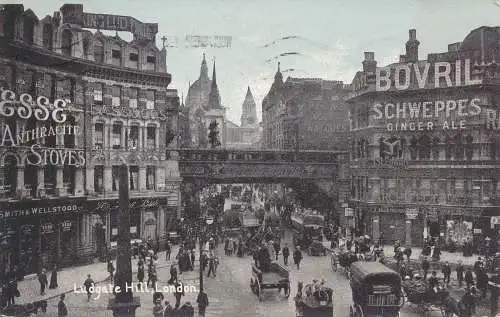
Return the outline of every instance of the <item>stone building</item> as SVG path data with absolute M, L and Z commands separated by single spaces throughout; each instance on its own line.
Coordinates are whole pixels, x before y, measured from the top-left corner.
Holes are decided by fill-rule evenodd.
M 9 98 L 9 94 L 15 94 L 25 108 L 14 113 L 4 112 L 0 118 L 3 137 L 8 129 L 17 141 L 2 142 L 0 149 L 0 231 L 5 242 L 2 246 L 0 261 L 3 266 L 21 265 L 24 273 L 37 272 L 41 265 L 47 267 L 56 261 L 60 266 L 84 262 L 110 251 L 117 237 L 118 167 L 124 163 L 129 166 L 131 197 L 131 232 L 135 238 L 165 240 L 168 223 L 179 214 L 179 176 L 176 161 L 168 160 L 164 150 L 166 146 L 176 146 L 178 99 L 176 90 L 167 89 L 172 77 L 166 71 L 166 51 L 157 49 L 154 40 L 158 25 L 133 20 L 138 24 L 132 42 L 127 42 L 116 36 L 107 36 L 98 30 L 93 33 L 84 28 L 107 29 L 131 25 L 125 20 L 117 24 L 109 21 L 133 18 L 85 13 L 82 5 L 65 4 L 58 12 L 40 19 L 30 10 L 24 10 L 23 5 L 6 5 L 0 16 L 0 85 L 3 89 L 2 98 Z
M 432 238 L 451 249 L 469 239 L 473 240 L 476 246 L 481 246 L 485 237 L 496 238 L 499 230 L 493 224 L 492 217 L 499 216 L 500 208 L 499 194 L 500 184 L 497 161 L 499 156 L 498 117 L 498 72 L 495 61 L 499 59 L 499 28 L 481 27 L 470 32 L 461 43 L 449 44 L 447 52 L 428 55 L 426 60 L 419 59 L 418 52 L 419 43 L 415 30 L 410 30 L 405 55 L 400 56 L 400 61 L 379 69 L 373 52 L 366 52 L 362 70 L 355 75 L 352 85 L 354 91 L 347 101 L 350 113 L 350 170 L 352 178 L 350 207 L 354 210 L 358 232 L 388 244 L 397 239 L 408 244 L 421 245 L 424 238 Z
M 191 146 L 204 148 L 209 147 L 208 140 L 208 127 L 212 121 L 217 122 L 221 146 L 225 148 L 226 138 L 226 130 L 225 109 L 221 104 L 221 99 L 217 85 L 216 76 L 215 62 L 214 60 L 212 80 L 208 76 L 208 69 L 205 54 L 203 54 L 203 59 L 201 65 L 199 78 L 189 87 L 185 102 L 186 106 L 189 110 L 189 129 L 191 137 Z
M 257 118 L 256 105 L 254 98 L 249 87 L 248 86 L 246 95 L 242 106 L 241 125 L 239 126 L 231 121 L 227 121 L 226 130 L 226 134 L 227 138 L 226 145 L 227 148 L 240 149 L 259 148 L 259 144 L 261 137 L 261 129 Z

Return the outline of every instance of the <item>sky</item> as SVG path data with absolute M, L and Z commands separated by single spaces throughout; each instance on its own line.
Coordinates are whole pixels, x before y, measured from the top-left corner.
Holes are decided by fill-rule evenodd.
M 404 53 L 409 29 L 415 28 L 420 42 L 419 57 L 424 60 L 428 53 L 446 52 L 448 44 L 462 41 L 470 31 L 481 26 L 500 26 L 500 6 L 492 0 L 261 0 L 89 0 L 83 2 L 84 12 L 132 16 L 143 22 L 158 23 L 157 45 L 162 48 L 161 36 L 176 37 L 181 40 L 190 35 L 209 36 L 232 36 L 232 43 L 230 48 L 199 48 L 179 46 L 167 48 L 167 71 L 172 74 L 172 82 L 168 88 L 177 88 L 180 96 L 186 96 L 189 85 L 198 78 L 203 53 L 206 53 L 210 78 L 214 59 L 216 64 L 217 80 L 223 106 L 227 108 L 227 119 L 240 124 L 241 108 L 248 85 L 256 100 L 258 117 L 261 118 L 261 104 L 272 83 L 279 60 L 284 77 L 308 77 L 351 82 L 356 71 L 360 70 L 365 51 L 373 51 L 379 66 L 384 66 L 399 59 L 399 55 Z M 58 10 L 67 1 L 47 0 L 16 1 L 33 10 L 41 18 Z M 131 35 L 119 33 L 126 40 L 131 40 Z M 278 55 L 293 52 L 283 56 Z M 76 1 L 69 3 L 83 3 Z

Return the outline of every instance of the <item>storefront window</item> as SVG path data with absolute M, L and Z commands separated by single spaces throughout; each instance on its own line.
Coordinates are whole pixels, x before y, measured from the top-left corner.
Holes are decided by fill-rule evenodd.
M 130 190 L 134 191 L 139 190 L 139 170 L 138 166 L 130 166 L 129 170 L 130 178 Z
M 57 179 L 56 181 L 57 174 L 55 165 L 46 165 L 44 169 L 44 185 L 45 191 L 47 195 L 52 196 L 56 194 L 55 191 Z
M 424 135 L 420 137 L 419 142 L 419 159 L 424 160 L 430 159 L 431 151 L 431 147 L 430 138 L 426 135 Z

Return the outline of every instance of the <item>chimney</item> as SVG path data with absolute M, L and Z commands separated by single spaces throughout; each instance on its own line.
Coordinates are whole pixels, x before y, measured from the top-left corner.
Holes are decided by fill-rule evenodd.
M 406 43 L 406 56 L 407 62 L 417 62 L 418 60 L 418 47 L 420 43 L 417 39 L 416 36 L 416 29 L 410 29 L 409 32 L 409 39 Z
M 377 65 L 377 63 L 375 60 L 375 56 L 374 52 L 364 52 L 364 61 L 362 62 L 363 68 L 363 72 L 368 73 L 375 73 Z
M 461 42 L 456 42 L 458 43 L 453 43 L 448 45 L 448 52 L 458 52 L 459 48 L 461 44 Z
M 406 55 L 400 55 L 399 63 L 406 63 L 407 60 Z

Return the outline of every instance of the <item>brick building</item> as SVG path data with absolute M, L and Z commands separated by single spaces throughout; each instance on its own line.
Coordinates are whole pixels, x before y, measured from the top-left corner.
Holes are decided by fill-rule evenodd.
M 48 266 L 55 262 L 64 265 L 85 261 L 93 256 L 106 253 L 112 247 L 117 235 L 118 177 L 118 166 L 124 163 L 129 166 L 131 198 L 131 232 L 135 238 L 165 240 L 168 223 L 173 221 L 180 211 L 179 177 L 176 161 L 169 160 L 165 153 L 166 146 L 175 146 L 179 103 L 176 90 L 167 89 L 172 77 L 166 71 L 166 51 L 158 49 L 155 44 L 157 25 L 138 21 L 132 18 L 83 12 L 83 5 L 66 5 L 57 12 L 40 20 L 31 10 L 24 10 L 23 5 L 6 5 L 0 17 L 0 82 L 5 100 L 11 92 L 21 97 L 28 93 L 33 99 L 33 103 L 14 113 L 3 112 L 0 121 L 4 138 L 8 129 L 16 139 L 27 131 L 32 131 L 33 138 L 3 142 L 0 152 L 0 232 L 3 241 L 1 263 L 4 267 L 20 264 L 24 273 L 36 272 L 41 265 Z M 84 28 L 108 29 L 119 27 L 119 31 L 135 31 L 133 42 L 126 42 L 118 36 L 106 36 L 101 31 L 91 32 Z M 39 105 L 42 95 L 51 106 L 47 107 L 48 119 L 43 116 L 44 108 Z M 57 116 L 51 115 L 63 101 L 68 105 Z M 31 145 L 36 145 L 41 159 L 32 150 Z M 65 134 L 63 126 L 76 128 Z M 42 130 L 55 132 L 44 135 L 38 132 Z M 130 27 L 131 20 L 135 23 L 135 28 Z
M 400 62 L 389 65 L 385 69 L 378 68 L 373 52 L 366 52 L 362 70 L 355 75 L 352 84 L 354 92 L 347 101 L 350 114 L 350 145 L 351 199 L 349 204 L 353 209 L 358 231 L 384 243 L 400 240 L 408 244 L 421 245 L 425 237 L 433 238 L 449 248 L 471 238 L 477 246 L 481 246 L 485 237 L 497 238 L 498 229 L 493 226 L 492 217 L 499 216 L 500 202 L 498 198 L 500 187 L 498 160 L 499 155 L 498 120 L 498 72 L 494 61 L 499 59 L 499 28 L 481 27 L 470 32 L 462 42 L 449 45 L 447 52 L 428 55 L 426 60 L 420 60 L 418 56 L 419 43 L 415 30 L 410 30 L 405 55 L 400 55 Z M 388 81 L 380 80 L 389 74 Z

